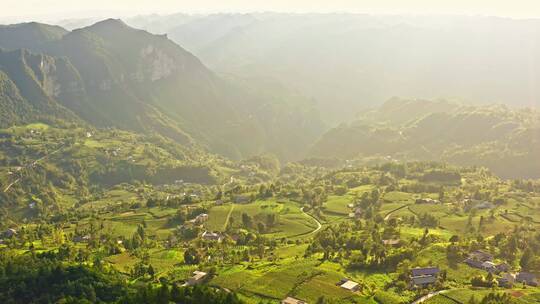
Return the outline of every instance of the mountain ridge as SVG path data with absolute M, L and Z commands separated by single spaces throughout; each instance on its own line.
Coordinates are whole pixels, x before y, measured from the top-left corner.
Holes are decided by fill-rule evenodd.
M 291 113 L 283 123 L 297 125 L 298 130 L 294 137 L 298 139 L 303 128 L 310 127 L 301 121 L 312 120 L 317 131 L 318 118 L 311 112 L 281 104 L 269 97 L 262 97 L 228 80 L 223 79 L 210 70 L 195 56 L 170 40 L 164 35 L 155 35 L 129 26 L 119 19 L 107 19 L 89 26 L 64 33 L 59 39 L 42 39 L 43 43 L 32 45 L 31 51 L 38 54 L 47 54 L 62 65 L 62 73 L 57 76 L 56 91 L 49 93 L 58 103 L 74 112 L 81 118 L 97 127 L 113 127 L 140 132 L 156 132 L 184 144 L 196 142 L 205 146 L 211 151 L 233 158 L 242 158 L 266 152 L 274 152 L 284 159 L 298 156 L 299 152 L 280 145 L 275 133 L 288 137 L 288 133 L 271 124 L 273 118 L 265 117 L 284 110 Z M 284 109 L 277 111 L 264 111 L 267 104 Z M 0 48 L 10 44 L 0 40 Z M 297 114 L 301 116 L 300 123 L 295 122 Z

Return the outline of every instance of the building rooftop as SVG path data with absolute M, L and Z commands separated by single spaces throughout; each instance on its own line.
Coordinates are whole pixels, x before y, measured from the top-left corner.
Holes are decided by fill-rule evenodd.
M 413 277 L 412 280 L 413 284 L 415 285 L 419 285 L 432 284 L 436 282 L 436 277 L 434 276 L 421 276 L 417 277 Z
M 349 280 L 345 282 L 340 286 L 343 288 L 349 290 L 353 290 L 359 286 L 360 285 L 356 282 Z
M 416 268 L 412 269 L 412 275 L 413 277 L 424 276 L 429 276 L 438 274 L 440 270 L 439 269 L 438 267 L 427 267 L 425 268 Z
M 196 280 L 199 280 L 205 277 L 207 274 L 206 272 L 198 271 L 194 271 L 193 274 L 192 278 Z
M 281 304 L 307 304 L 307 302 L 297 299 L 290 297 L 288 297 L 281 301 Z
M 399 239 L 387 239 L 389 240 L 384 240 L 382 241 L 384 245 L 397 245 L 401 242 L 400 241 Z

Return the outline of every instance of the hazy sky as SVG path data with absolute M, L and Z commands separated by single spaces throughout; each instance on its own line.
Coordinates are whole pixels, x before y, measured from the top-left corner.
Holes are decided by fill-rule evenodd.
M 111 15 L 119 16 L 152 13 L 199 12 L 240 12 L 265 11 L 318 12 L 351 12 L 381 14 L 451 14 L 486 15 L 519 18 L 540 18 L 540 0 L 424 0 L 0 0 L 0 18 L 21 20 L 38 19 L 72 18 L 97 15 Z

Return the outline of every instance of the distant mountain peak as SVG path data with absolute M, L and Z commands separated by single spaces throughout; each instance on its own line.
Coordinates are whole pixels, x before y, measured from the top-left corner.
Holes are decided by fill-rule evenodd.
M 86 29 L 128 29 L 126 28 L 133 29 L 125 23 L 120 19 L 109 18 L 98 22 L 92 25 L 87 27 Z
M 69 32 L 60 26 L 49 25 L 36 22 L 29 22 L 27 23 L 23 23 L 8 25 L 0 25 L 0 47 L 12 50 L 22 48 L 35 49 L 46 43 L 59 40 Z

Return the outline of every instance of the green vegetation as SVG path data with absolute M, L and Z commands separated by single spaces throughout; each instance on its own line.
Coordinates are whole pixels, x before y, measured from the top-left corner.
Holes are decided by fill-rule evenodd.
M 119 20 L 107 20 L 72 32 L 35 23 L 0 28 L 0 48 L 0 70 L 0 303 L 171 303 L 276 304 L 287 296 L 318 304 L 407 304 L 419 300 L 428 303 L 500 304 L 538 303 L 540 296 L 540 181 L 526 178 L 539 177 L 537 129 L 540 118 L 538 112 L 494 106 L 467 107 L 445 102 L 391 100 L 378 109 L 365 112 L 358 121 L 332 129 L 312 146 L 324 128 L 311 102 L 277 85 L 247 84 L 219 78 L 188 52 L 164 37 L 131 28 Z M 294 163 L 290 159 L 301 159 L 311 146 L 313 158 Z
M 535 152 L 538 148 L 536 138 L 539 114 L 536 110 L 522 109 L 511 109 L 504 106 L 481 106 L 475 107 L 454 103 L 417 100 L 404 100 L 395 98 L 388 101 L 379 108 L 363 114 L 360 119 L 347 125 L 343 124 L 329 131 L 315 144 L 310 153 L 314 157 L 321 157 L 354 160 L 359 163 L 366 163 L 370 158 L 377 162 L 385 161 L 390 158 L 397 160 L 442 160 L 453 164 L 469 166 L 474 165 L 487 167 L 495 173 L 506 178 L 540 178 L 540 164 Z M 450 176 L 446 176 L 447 182 L 455 182 Z
M 540 292 L 538 288 L 519 283 L 499 288 L 496 279 L 504 273 L 491 274 L 463 263 L 474 250 L 489 252 L 496 264 L 506 263 L 511 271 L 528 271 L 538 275 L 540 258 L 534 249 L 538 244 L 538 224 L 529 215 L 539 213 L 537 182 L 507 181 L 501 180 L 484 169 L 455 167 L 436 163 L 393 163 L 378 166 L 332 170 L 296 165 L 294 171 L 283 169 L 274 177 L 264 181 L 253 182 L 249 175 L 243 176 L 243 165 L 215 172 L 219 184 L 175 183 L 169 184 L 129 182 L 110 187 L 85 181 L 95 186 L 87 189 L 89 201 L 69 203 L 68 186 L 52 186 L 55 192 L 64 192 L 65 203 L 55 205 L 55 212 L 49 212 L 37 193 L 33 197 L 39 204 L 4 210 L 4 229 L 14 228 L 18 233 L 4 238 L 0 251 L 9 256 L 24 259 L 34 256 L 34 264 L 53 257 L 62 264 L 69 276 L 84 276 L 71 281 L 73 293 L 58 295 L 59 286 L 27 295 L 35 300 L 44 297 L 48 299 L 94 297 L 104 302 L 139 301 L 145 297 L 156 298 L 161 292 L 171 296 L 196 270 L 208 273 L 205 283 L 220 301 L 237 301 L 249 303 L 274 303 L 289 296 L 315 303 L 323 299 L 332 303 L 409 303 L 432 291 L 450 290 L 430 299 L 425 303 L 467 303 L 474 294 L 473 303 L 493 303 L 506 300 L 489 295 L 494 289 L 514 303 L 534 302 Z M 411 268 L 437 266 L 441 273 L 434 283 L 420 288 L 412 288 Z M 445 181 L 425 181 L 426 172 L 460 174 L 459 184 L 449 184 Z M 89 149 L 106 149 L 110 143 L 105 139 L 95 140 L 106 133 L 95 132 L 90 139 L 85 137 L 80 144 Z M 357 291 L 348 291 L 337 284 L 344 278 L 360 283 Z M 101 278 L 118 283 L 107 283 L 113 290 L 94 291 Z M 63 132 L 56 127 L 32 125 L 45 136 L 50 132 Z M 226 162 L 214 157 L 215 168 L 224 168 Z M 6 292 L 6 297 L 17 298 L 17 288 Z M 27 134 L 24 128 L 12 128 L 12 134 Z M 153 165 L 153 157 L 145 156 L 143 164 Z M 43 162 L 54 166 L 55 155 Z M 517 221 L 507 220 L 509 214 L 516 214 Z M 18 193 L 18 185 L 6 193 Z M 128 140 L 120 146 L 130 150 Z M 80 191 L 76 182 L 70 191 Z

